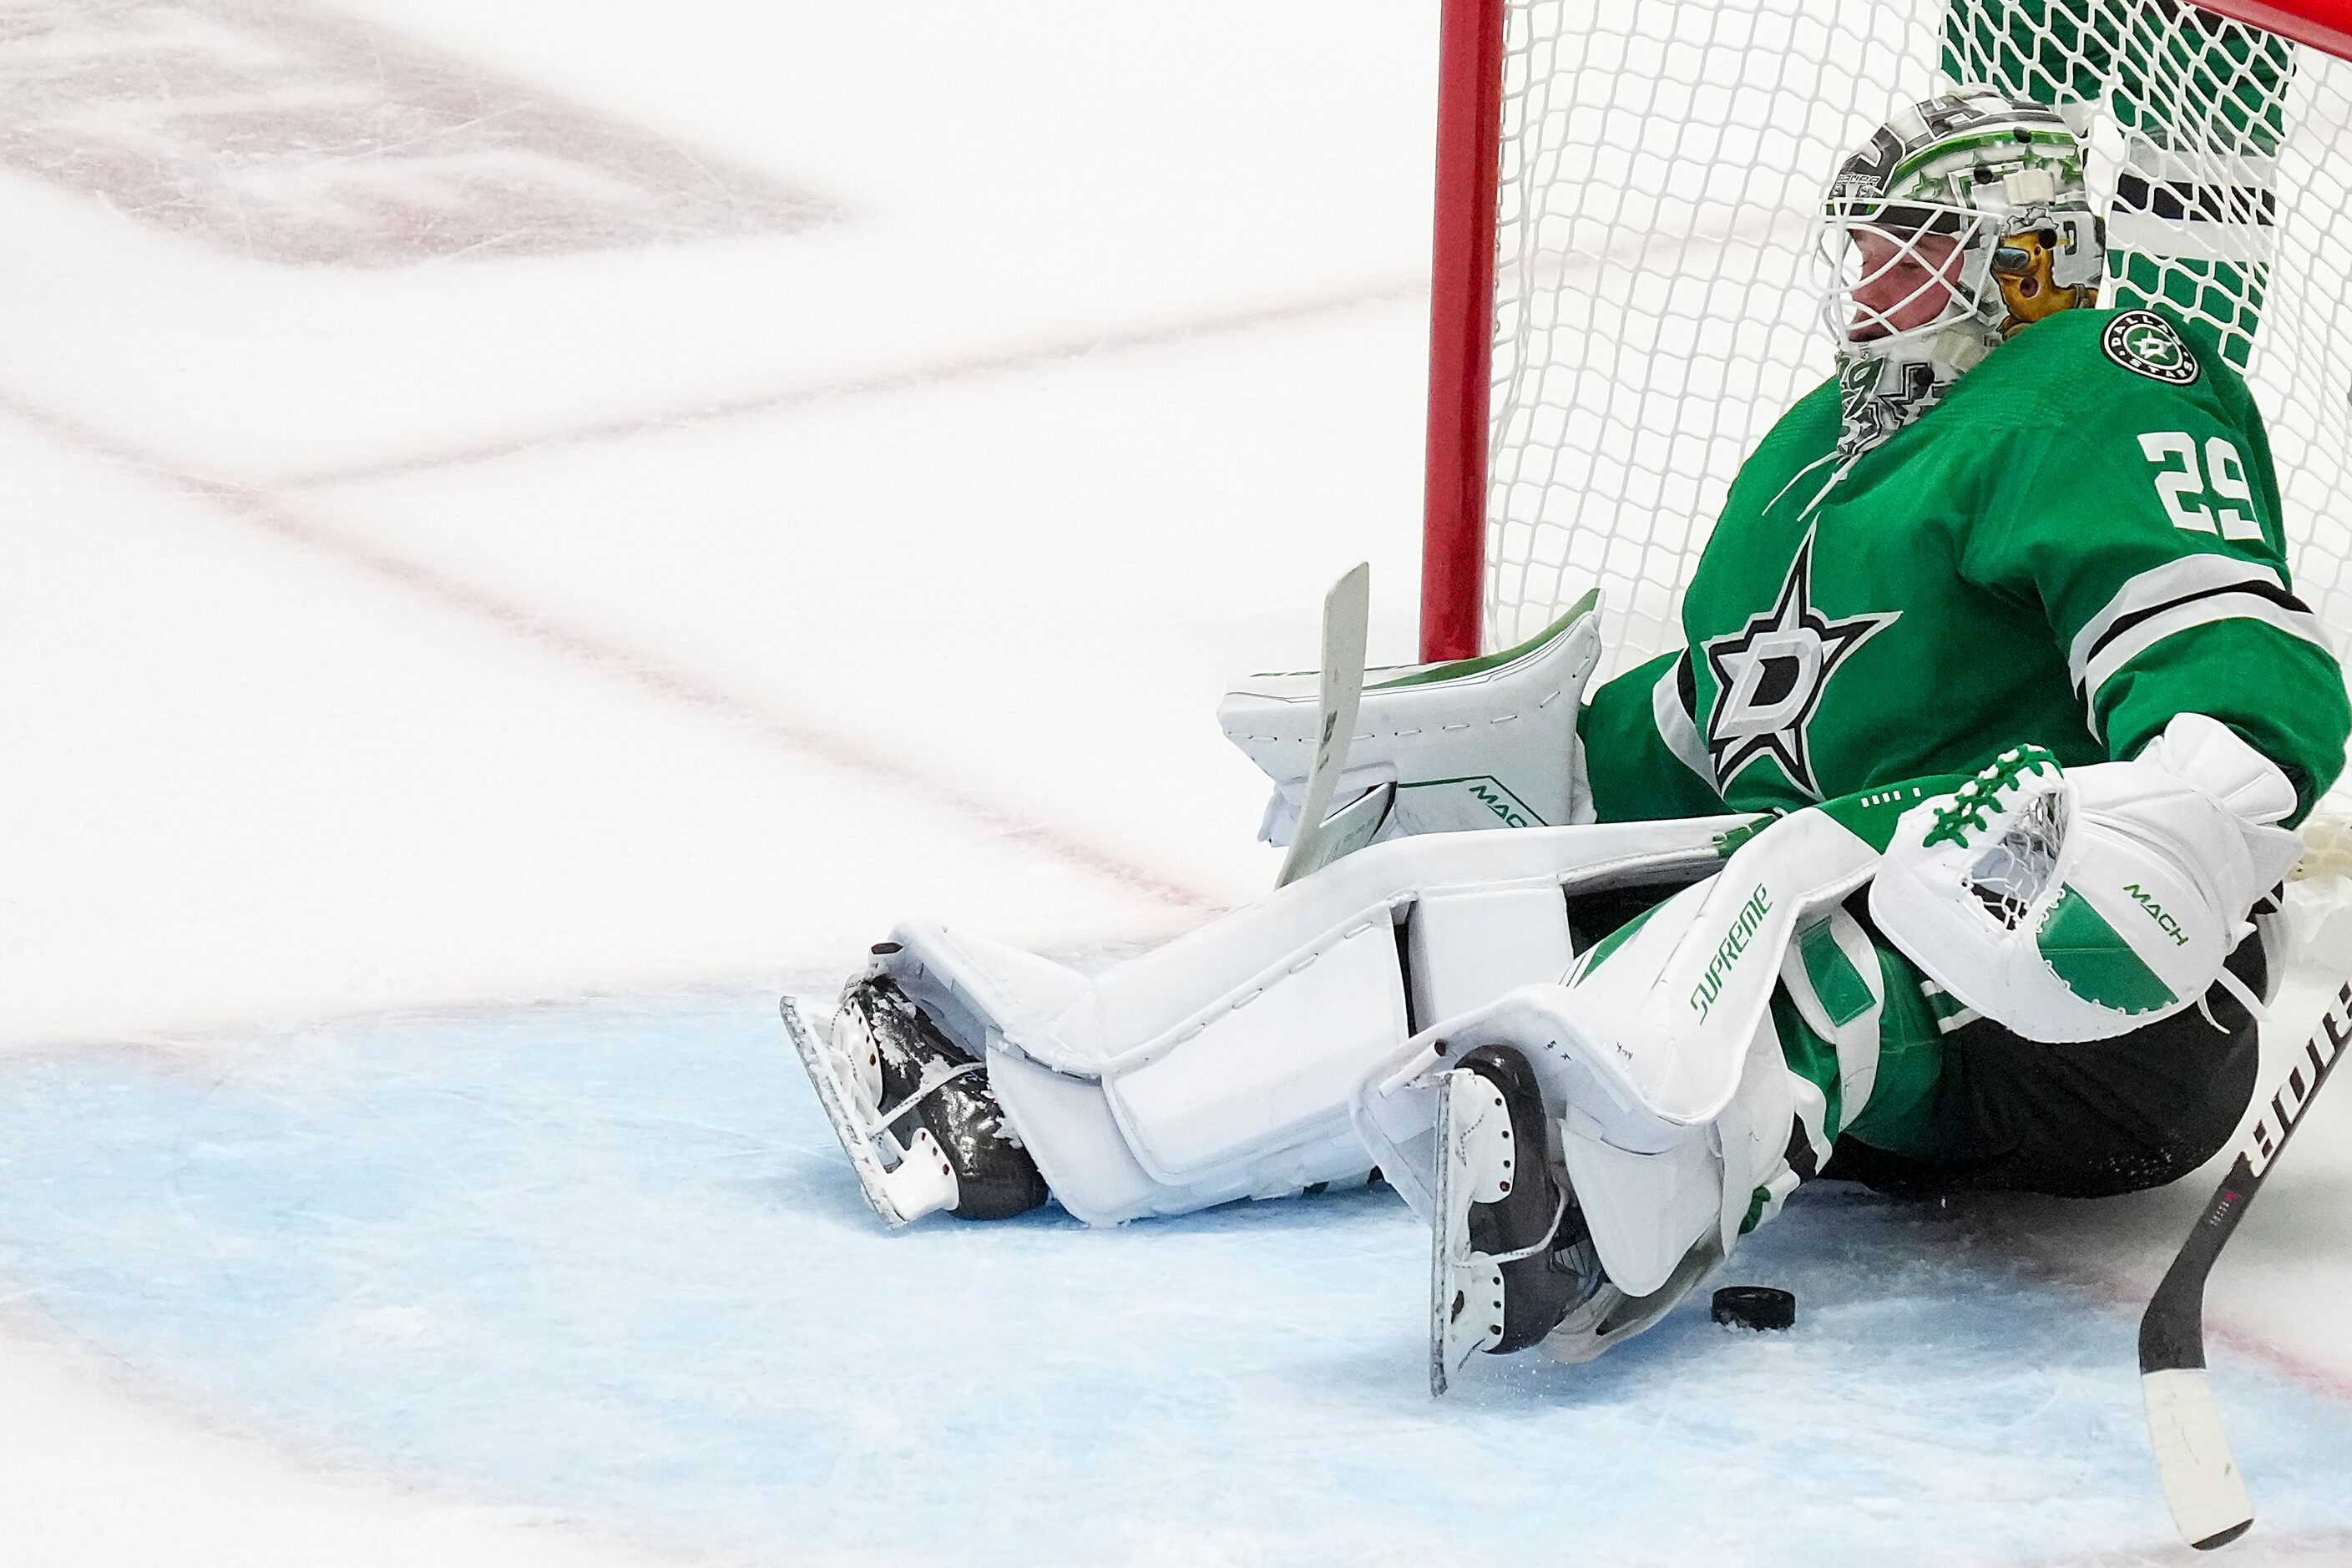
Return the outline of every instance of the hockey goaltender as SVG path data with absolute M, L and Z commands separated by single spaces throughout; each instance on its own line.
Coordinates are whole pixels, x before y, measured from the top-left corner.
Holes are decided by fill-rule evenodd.
M 1789 410 L 1744 463 L 1686 591 L 1683 647 L 1585 692 L 1601 642 L 1591 599 L 1527 646 L 1473 661 L 1370 672 L 1342 784 L 1386 809 L 1369 844 L 1147 956 L 1092 978 L 969 931 L 910 921 L 891 933 L 822 1029 L 786 1005 L 787 1022 L 873 1205 L 891 1224 L 940 1209 L 987 1220 L 1045 1202 L 1100 1225 L 1383 1175 L 1435 1232 L 1431 1348 L 1439 1385 L 1477 1349 L 1588 1358 L 1653 1323 L 1806 1180 L 1823 1175 L 1911 1193 L 1979 1186 L 2095 1196 L 2172 1182 L 2219 1149 L 2250 1100 L 2257 1061 L 2252 1004 L 2273 984 L 2275 889 L 2301 851 L 2295 826 L 2338 774 L 2351 722 L 2341 670 L 2288 579 L 2280 500 L 2262 417 L 2214 339 L 2163 309 L 2096 309 L 2105 243 L 2069 124 L 2033 102 L 1969 89 L 1906 110 L 1842 166 L 1823 205 L 1837 373 Z M 1275 678 L 1229 695 L 1222 720 L 1278 784 L 1266 828 L 1278 843 L 1299 830 L 1317 711 L 1307 685 Z M 1532 825 L 1496 828 L 1492 800 Z

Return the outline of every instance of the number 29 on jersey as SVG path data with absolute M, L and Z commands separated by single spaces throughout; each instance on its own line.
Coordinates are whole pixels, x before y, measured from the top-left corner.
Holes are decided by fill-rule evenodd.
M 2199 442 L 2186 431 L 2165 431 L 2142 434 L 2137 439 L 2147 460 L 2159 467 L 2153 478 L 2157 492 L 2174 526 L 2189 531 L 2221 535 L 2223 539 L 2259 542 L 2263 536 L 2240 454 L 2232 443 L 2218 435 L 2203 442 L 2203 463 L 2200 469 Z M 2207 505 L 2209 489 L 2217 505 Z

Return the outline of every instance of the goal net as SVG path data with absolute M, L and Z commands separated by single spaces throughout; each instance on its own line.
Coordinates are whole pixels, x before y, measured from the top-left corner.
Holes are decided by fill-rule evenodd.
M 1897 107 L 1960 83 L 1983 83 L 2055 105 L 2088 132 L 2092 192 L 2109 216 L 2106 304 L 2158 300 L 2211 327 L 2251 381 L 2270 426 L 2297 591 L 2339 637 L 2352 627 L 2352 495 L 2345 467 L 2352 419 L 2352 67 L 2317 47 L 2171 0 L 1448 0 L 1499 17 L 1499 142 L 1486 150 L 1494 172 L 1491 310 L 1487 395 L 1484 472 L 1454 482 L 1485 507 L 1462 523 L 1483 563 L 1477 638 L 1489 650 L 1522 640 L 1596 584 L 1612 630 L 1608 675 L 1677 642 L 1680 593 L 1740 462 L 1781 413 L 1832 372 L 1816 216 L 1833 168 Z M 2280 13 L 2311 9 L 2320 0 L 2215 1 L 2323 40 L 2329 31 Z

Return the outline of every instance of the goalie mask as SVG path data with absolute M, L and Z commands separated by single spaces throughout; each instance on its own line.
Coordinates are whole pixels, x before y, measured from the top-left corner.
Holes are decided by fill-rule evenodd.
M 2103 226 L 2084 185 L 2082 143 L 2062 117 L 2047 107 L 1984 89 L 1967 89 L 1920 102 L 1897 115 L 1842 166 L 1826 198 L 1824 240 L 1833 269 L 1823 314 L 1838 350 L 1842 423 L 1839 455 L 1847 460 L 1869 449 L 1932 407 L 1955 379 L 2016 331 L 2061 310 L 2095 305 L 2105 268 Z

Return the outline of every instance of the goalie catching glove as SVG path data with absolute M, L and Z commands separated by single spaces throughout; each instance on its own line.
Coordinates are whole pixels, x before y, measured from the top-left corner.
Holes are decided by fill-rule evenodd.
M 1886 938 L 1960 1003 L 2029 1040 L 2074 1043 L 2118 1036 L 2191 1005 L 2216 983 L 2242 991 L 2222 963 L 2248 931 L 2251 906 L 2291 870 L 2302 849 L 2298 835 L 2277 825 L 2294 812 L 2296 794 L 2282 772 L 2224 725 L 2204 714 L 2180 714 L 2135 760 L 2066 769 L 2039 746 L 2016 747 L 1953 794 L 1928 800 L 1903 815 L 1871 889 L 1870 911 Z

